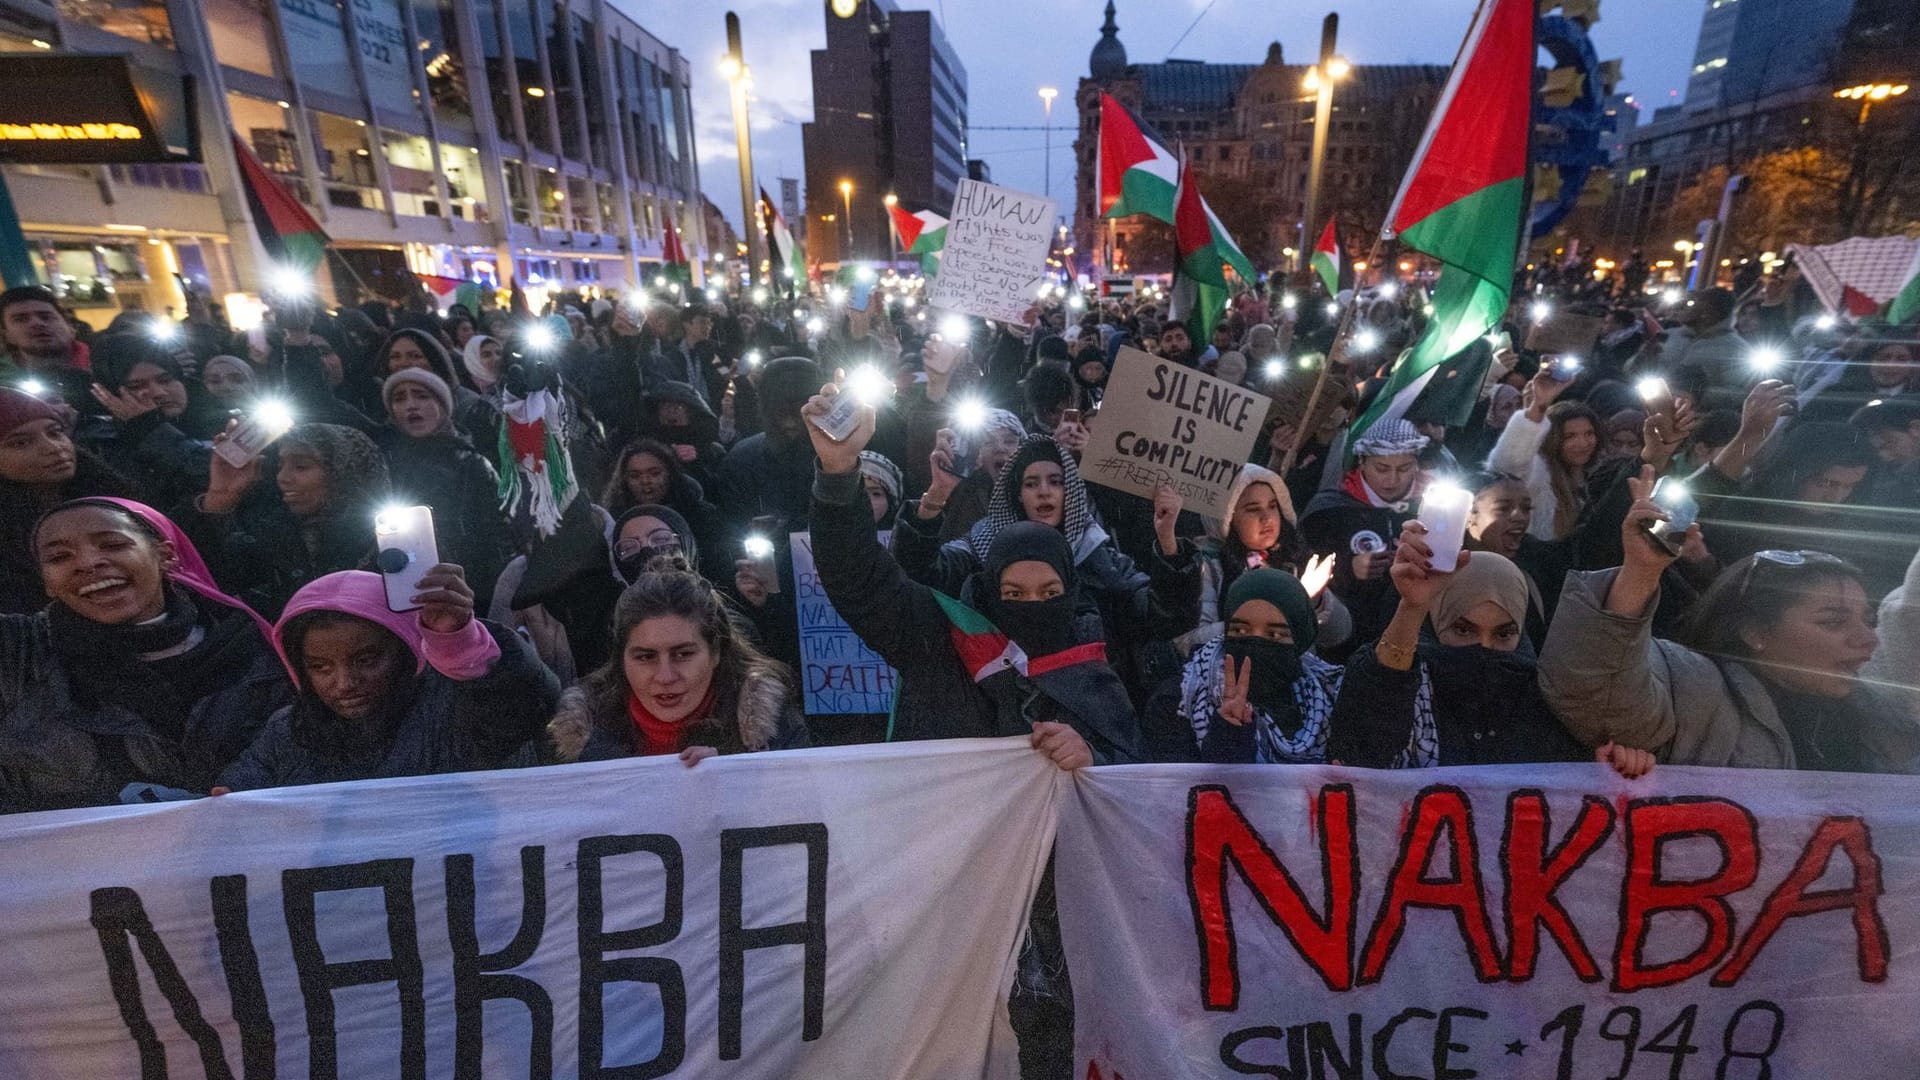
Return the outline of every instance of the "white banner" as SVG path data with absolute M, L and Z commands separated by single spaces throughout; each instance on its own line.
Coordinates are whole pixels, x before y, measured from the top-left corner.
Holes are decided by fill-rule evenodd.
M 1082 772 L 1062 805 L 1056 870 L 1059 909 L 1077 1009 L 1075 1080 L 1262 1076 L 1285 1080 L 1519 1080 L 1733 1080 L 1827 1078 L 1911 1080 L 1920 1064 L 1920 781 L 1898 777 L 1666 768 L 1630 783 L 1597 766 L 1567 765 L 1387 772 L 1288 766 L 1126 766 Z
M 1017 738 L 827 749 L 710 759 L 691 769 L 670 758 L 285 789 L 183 803 L 0 817 L 0 1076 L 27 1080 L 489 1077 L 1013 1078 L 1018 1074 L 1005 1003 L 1028 907 L 1052 842 L 1055 798 L 1067 777 Z

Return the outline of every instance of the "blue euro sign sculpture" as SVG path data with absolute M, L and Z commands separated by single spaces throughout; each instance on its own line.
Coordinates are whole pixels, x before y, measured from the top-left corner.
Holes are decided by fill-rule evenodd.
M 1553 57 L 1556 69 L 1572 68 L 1583 76 L 1579 93 L 1569 105 L 1549 107 L 1536 95 L 1533 111 L 1534 130 L 1532 163 L 1556 168 L 1561 182 L 1557 196 L 1532 206 L 1531 235 L 1543 236 L 1559 225 L 1575 208 L 1593 168 L 1610 164 L 1609 153 L 1603 144 L 1603 136 L 1615 130 L 1615 118 L 1607 114 L 1599 60 L 1582 24 L 1557 13 L 1537 19 L 1536 43 Z

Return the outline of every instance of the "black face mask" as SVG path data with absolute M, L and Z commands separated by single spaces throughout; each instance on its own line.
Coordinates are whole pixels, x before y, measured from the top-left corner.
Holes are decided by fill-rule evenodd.
M 656 557 L 683 554 L 680 544 L 676 544 L 644 547 L 623 556 L 616 556 L 616 566 L 623 581 L 630 586 L 644 572 L 649 562 Z
M 1074 607 L 1071 593 L 1064 594 L 1045 601 L 1006 601 L 995 598 L 989 602 L 989 617 L 996 627 L 1006 634 L 1031 658 L 1053 655 L 1070 649 L 1079 644 L 1075 638 L 1073 623 Z
M 1506 716 L 1531 698 L 1531 688 L 1537 683 L 1537 659 L 1523 641 L 1521 648 L 1514 651 L 1493 650 L 1481 645 L 1447 646 L 1422 652 L 1422 658 L 1428 663 L 1434 686 L 1436 706 L 1443 707 L 1452 715 L 1484 714 Z
M 1252 660 L 1248 699 L 1251 704 L 1270 713 L 1291 708 L 1293 704 L 1292 687 L 1303 671 L 1298 651 L 1294 645 L 1251 636 L 1227 637 L 1223 644 L 1223 654 L 1237 665 Z

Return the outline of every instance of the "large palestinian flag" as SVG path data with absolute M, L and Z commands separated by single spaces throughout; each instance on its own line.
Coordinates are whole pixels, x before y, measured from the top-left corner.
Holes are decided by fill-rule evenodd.
M 1178 183 L 1179 162 L 1152 134 L 1147 126 L 1109 94 L 1101 94 L 1096 174 L 1099 186 L 1099 204 L 1102 217 L 1122 217 L 1140 213 L 1170 224 L 1174 221 L 1175 190 Z
M 1200 194 L 1197 179 L 1183 156 L 1177 176 L 1173 222 L 1178 266 L 1169 307 L 1175 318 L 1187 322 L 1199 349 L 1211 339 L 1213 326 L 1224 311 L 1231 287 L 1223 271 L 1230 266 L 1246 285 L 1252 285 L 1254 272 L 1251 264 Z
M 324 259 L 328 239 L 319 224 L 301 203 L 281 185 L 252 152 L 236 132 L 231 136 L 233 148 L 241 170 L 243 192 L 262 247 L 276 262 L 312 275 Z
M 1423 336 L 1399 359 L 1381 393 L 1353 425 L 1354 440 L 1380 419 L 1401 417 L 1445 361 L 1459 354 L 1498 323 L 1507 308 L 1523 213 L 1534 60 L 1534 0 L 1489 0 L 1480 8 L 1388 216 L 1383 235 L 1443 263 L 1432 301 L 1434 313 Z

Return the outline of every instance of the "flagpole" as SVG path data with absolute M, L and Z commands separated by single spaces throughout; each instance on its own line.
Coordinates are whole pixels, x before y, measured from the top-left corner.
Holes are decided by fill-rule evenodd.
M 1353 300 L 1342 313 L 1326 357 L 1323 362 L 1291 445 L 1287 448 L 1278 471 L 1283 478 L 1291 469 L 1297 456 L 1300 443 L 1306 434 L 1305 426 L 1309 423 L 1325 390 L 1329 374 L 1338 358 L 1344 360 L 1346 346 L 1360 302 L 1359 278 L 1356 273 Z M 1375 265 L 1381 254 L 1384 240 L 1376 238 L 1366 261 L 1368 266 Z

